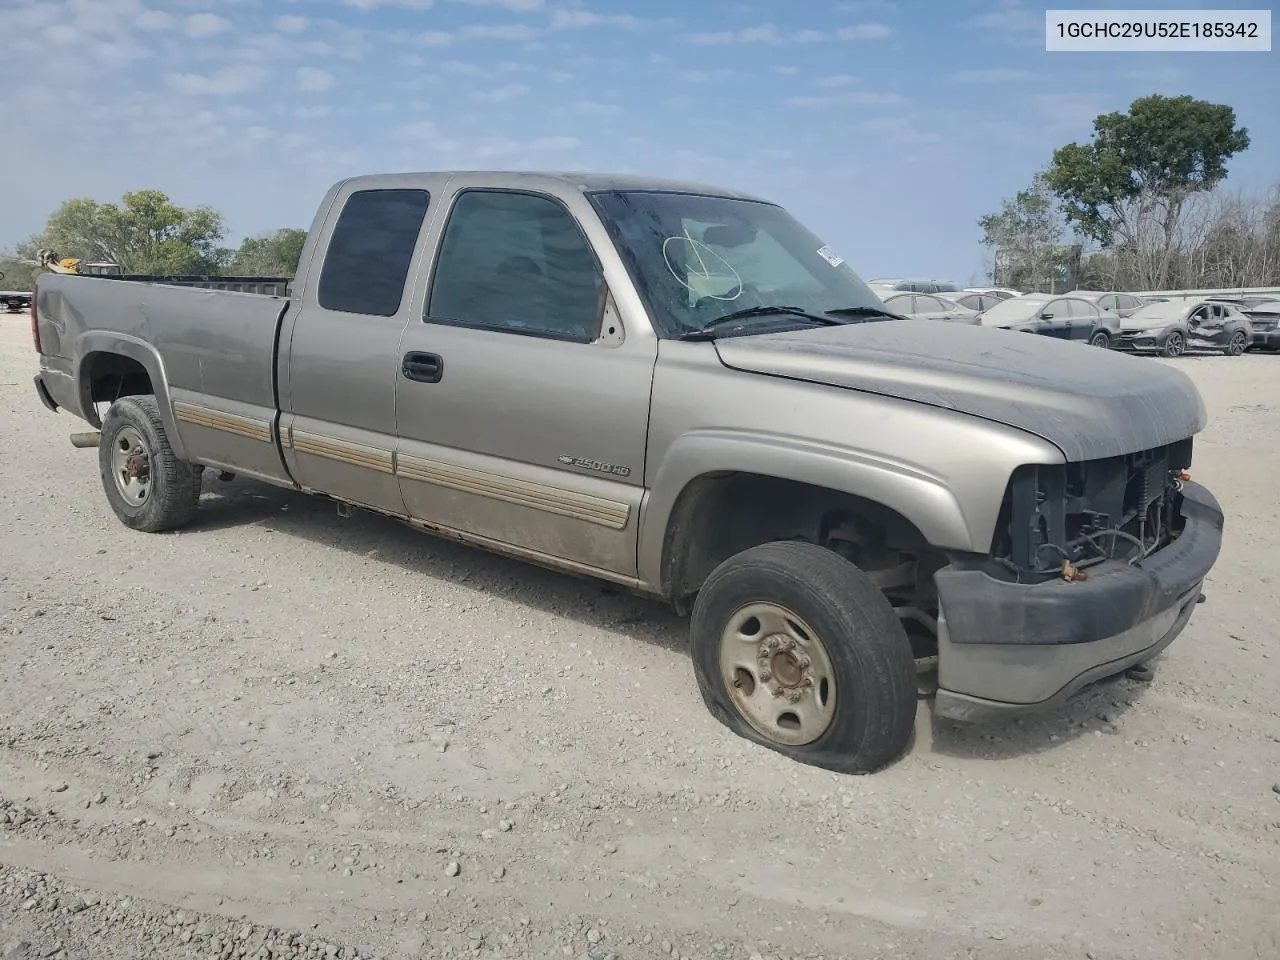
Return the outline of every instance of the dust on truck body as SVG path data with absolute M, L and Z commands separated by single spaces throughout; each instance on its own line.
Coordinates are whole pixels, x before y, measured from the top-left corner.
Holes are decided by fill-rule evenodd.
M 566 571 L 615 582 L 689 612 L 693 669 L 707 708 L 735 733 L 806 763 L 854 773 L 880 769 L 908 746 L 927 671 L 936 671 L 935 713 L 958 720 L 1056 705 L 1093 681 L 1153 659 L 1186 627 L 1220 547 L 1224 517 L 1213 495 L 1187 473 L 1206 409 L 1188 377 L 1161 364 L 1014 332 L 896 317 L 837 254 L 774 202 L 706 185 L 607 175 L 450 172 L 356 177 L 333 185 L 318 210 L 287 297 L 65 275 L 40 277 L 33 316 L 40 399 L 101 429 L 97 452 L 107 500 L 125 525 L 148 532 L 181 526 L 195 517 L 205 467 L 391 514 L 425 530 Z

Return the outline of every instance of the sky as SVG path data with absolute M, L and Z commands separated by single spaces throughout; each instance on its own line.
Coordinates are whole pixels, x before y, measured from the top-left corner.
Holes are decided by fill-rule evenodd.
M 1188 94 L 1233 106 L 1253 145 L 1230 163 L 1229 186 L 1256 193 L 1280 182 L 1280 53 L 1046 53 L 1043 5 L 1019 0 L 383 0 L 0 0 L 0 251 L 34 234 L 59 203 L 74 196 L 116 201 L 127 190 L 155 187 L 185 206 L 208 204 L 225 215 L 230 246 L 245 236 L 284 226 L 307 227 L 326 189 L 339 178 L 364 173 L 454 169 L 598 170 L 690 179 L 752 192 L 785 205 L 865 277 L 912 275 L 979 283 L 986 261 L 976 220 L 1027 184 L 1059 145 L 1089 139 L 1093 118 L 1150 93 Z M 1238 8 L 1250 4 L 1162 1 L 1157 7 Z

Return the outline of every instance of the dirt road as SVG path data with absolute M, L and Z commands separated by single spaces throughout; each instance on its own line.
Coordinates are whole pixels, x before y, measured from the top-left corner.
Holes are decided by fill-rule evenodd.
M 875 777 L 842 777 L 795 764 L 734 738 L 703 710 L 684 647 L 684 623 L 659 607 L 611 590 L 433 539 L 376 516 L 339 517 L 331 505 L 250 482 L 221 483 L 207 473 L 201 518 L 179 535 L 132 534 L 111 516 L 98 481 L 95 450 L 74 450 L 66 439 L 78 422 L 41 409 L 30 386 L 34 363 L 25 317 L 0 317 L 0 957 L 160 957 L 801 958 L 1276 958 L 1280 953 L 1280 665 L 1275 545 L 1280 541 L 1280 357 L 1182 359 L 1209 403 L 1212 420 L 1193 467 L 1229 510 L 1227 546 L 1191 627 L 1161 660 L 1152 684 L 1121 680 L 1046 718 L 977 729 L 925 722 L 913 753 Z

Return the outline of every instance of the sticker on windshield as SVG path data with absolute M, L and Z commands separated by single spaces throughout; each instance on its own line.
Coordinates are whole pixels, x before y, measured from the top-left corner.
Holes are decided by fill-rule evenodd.
M 829 246 L 825 245 L 817 250 L 817 253 L 825 259 L 832 267 L 837 267 L 844 263 L 843 258 L 834 253 Z

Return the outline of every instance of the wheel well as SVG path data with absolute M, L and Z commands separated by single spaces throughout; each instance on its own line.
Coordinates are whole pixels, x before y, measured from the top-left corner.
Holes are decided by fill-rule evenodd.
M 716 565 L 738 552 L 768 541 L 797 540 L 828 547 L 852 561 L 875 580 L 890 597 L 923 609 L 935 605 L 932 574 L 947 562 L 941 551 L 931 546 L 916 526 L 898 512 L 875 501 L 806 483 L 749 473 L 735 472 L 704 475 L 691 482 L 680 494 L 667 525 L 663 558 L 663 593 L 679 606 L 687 603 Z
M 110 402 L 122 396 L 150 394 L 154 392 L 150 376 L 145 367 L 138 361 L 119 354 L 99 352 L 88 355 L 84 363 L 84 390 L 90 402 Z

